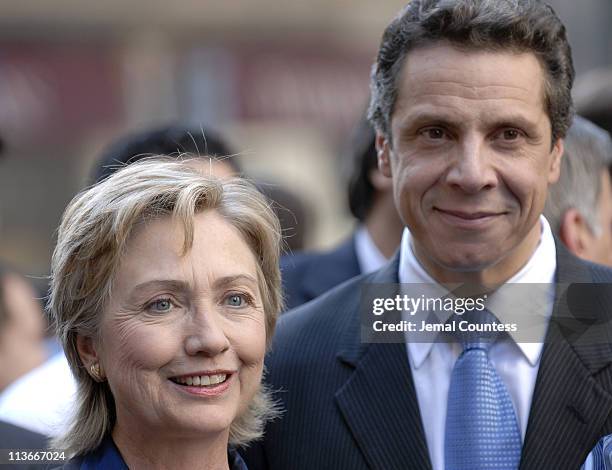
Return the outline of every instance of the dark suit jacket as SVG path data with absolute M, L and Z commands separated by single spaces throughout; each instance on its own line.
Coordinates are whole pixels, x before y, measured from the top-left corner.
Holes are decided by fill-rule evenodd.
M 47 448 L 48 438 L 45 436 L 0 420 L 0 449 L 23 450 L 42 450 Z M 48 465 L 39 465 L 35 463 L 27 461 L 23 463 L 15 464 L 15 468 L 22 470 L 48 468 Z
M 285 256 L 280 261 L 285 299 L 285 306 L 287 310 L 297 307 L 319 296 L 345 281 L 360 274 L 360 270 L 355 247 L 354 236 L 352 236 L 339 246 L 331 251 L 318 253 L 310 253 L 306 252 Z
M 431 466 L 405 344 L 363 344 L 360 340 L 360 321 L 358 311 L 361 284 L 367 282 L 397 283 L 398 255 L 379 271 L 351 280 L 312 302 L 281 317 L 267 364 L 269 382 L 286 411 L 282 418 L 268 425 L 264 441 L 254 446 L 245 453 L 248 469 L 298 470 L 427 469 Z M 603 296 L 591 295 L 584 305 L 574 311 L 563 298 L 555 304 L 553 318 L 568 319 L 568 324 L 551 322 L 542 355 L 522 453 L 521 470 L 578 469 L 601 437 L 612 432 L 612 339 L 609 333 L 612 299 L 608 288 Z M 579 261 L 558 244 L 557 283 L 612 283 L 612 269 Z M 580 328 L 599 323 L 605 341 L 601 344 L 580 343 Z
M 47 446 L 47 437 L 42 435 L 0 420 L 0 448 L 5 449 L 45 449 Z

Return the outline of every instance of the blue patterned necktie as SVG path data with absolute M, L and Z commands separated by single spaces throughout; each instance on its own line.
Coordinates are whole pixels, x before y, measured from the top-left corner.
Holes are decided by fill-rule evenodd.
M 446 421 L 445 442 L 445 470 L 516 470 L 519 466 L 521 450 L 521 438 L 516 417 L 510 396 L 504 384 L 492 365 L 488 356 L 489 349 L 500 333 L 496 332 L 455 332 L 463 347 L 463 351 L 456 362 L 451 375 Z M 476 326 L 496 323 L 495 317 L 486 310 L 482 312 L 471 312 L 460 317 L 454 316 L 457 325 L 460 320 L 466 320 Z

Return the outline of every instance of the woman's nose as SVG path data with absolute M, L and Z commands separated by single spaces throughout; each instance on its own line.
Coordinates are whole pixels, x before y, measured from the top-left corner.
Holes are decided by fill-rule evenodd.
M 188 355 L 195 355 L 202 354 L 208 356 L 214 356 L 223 352 L 229 348 L 229 341 L 220 314 L 213 309 L 199 310 L 194 314 L 193 321 L 186 326 L 187 330 L 185 341 L 185 350 Z

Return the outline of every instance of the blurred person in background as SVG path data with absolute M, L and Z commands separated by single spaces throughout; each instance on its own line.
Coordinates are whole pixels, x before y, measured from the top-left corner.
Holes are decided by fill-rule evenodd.
M 281 260 L 286 309 L 294 308 L 315 298 L 352 277 L 377 270 L 389 260 L 400 244 L 403 226 L 394 204 L 391 180 L 382 175 L 377 165 L 377 155 L 375 145 L 375 133 L 365 114 L 354 131 L 344 158 L 345 172 L 348 176 L 348 200 L 350 211 L 359 224 L 348 239 L 332 250 L 323 252 L 305 252 L 284 256 Z
M 575 105 L 577 113 L 605 130 L 612 135 L 612 67 L 606 67 L 592 70 L 578 77 L 574 91 L 574 95 Z
M 93 172 L 92 182 L 97 182 L 107 177 L 119 168 L 149 156 L 156 155 L 178 156 L 182 154 L 187 154 L 197 157 L 214 157 L 202 160 L 203 164 L 209 166 L 214 174 L 224 177 L 235 176 L 245 176 L 236 153 L 223 135 L 207 128 L 197 129 L 178 123 L 174 124 L 127 134 L 109 145 L 98 160 Z M 307 234 L 309 212 L 304 202 L 294 193 L 281 185 L 260 180 L 253 181 L 259 190 L 273 202 L 272 207 L 280 221 L 285 245 L 290 250 L 299 250 L 303 248 Z
M 544 212 L 553 230 L 572 253 L 581 258 L 593 262 L 612 266 L 612 140 L 607 132 L 586 119 L 576 115 L 566 137 L 559 181 L 550 188 Z
M 42 307 L 34 289 L 24 277 L 4 266 L 0 270 L 0 407 L 4 395 L 9 392 L 10 385 L 28 372 L 42 364 L 46 358 L 46 352 L 44 340 L 45 324 Z
M 0 264 L 0 400 L 10 384 L 42 363 L 46 357 L 44 341 L 44 334 L 46 325 L 41 304 L 32 285 L 20 274 L 15 270 L 4 264 Z M 0 138 L 0 156 L 4 147 L 4 142 Z
M 47 358 L 47 350 L 44 337 L 46 325 L 41 304 L 32 285 L 21 275 L 3 265 L 0 269 L 0 447 L 4 449 L 11 448 L 20 448 L 41 449 L 46 447 L 46 438 L 37 422 L 47 414 L 37 406 L 37 402 L 44 389 L 38 388 L 35 395 L 23 392 L 30 389 L 30 375 L 39 368 Z
M 177 161 L 173 158 L 145 160 L 127 166 L 73 198 L 63 215 L 52 260 L 49 311 L 78 385 L 76 412 L 66 433 L 53 443 L 74 457 L 64 468 L 77 469 L 178 468 L 247 469 L 233 447 L 243 445 L 260 436 L 265 421 L 276 413 L 266 391 L 260 387 L 265 352 L 271 338 L 282 301 L 279 266 L 280 226 L 265 198 L 246 180 L 220 178 L 199 166 L 200 159 Z
M 216 132 L 208 129 L 195 129 L 179 124 L 166 126 L 129 133 L 117 139 L 106 148 L 98 159 L 92 173 L 92 182 L 99 182 L 112 174 L 118 169 L 147 157 L 158 155 L 177 156 L 184 154 L 199 156 L 214 157 L 206 159 L 205 164 L 211 166 L 211 171 L 216 175 L 223 177 L 239 176 L 241 172 L 241 168 L 236 158 L 232 157 L 234 153 L 224 138 Z
M 0 280 L 0 419 L 34 432 L 47 436 L 52 436 L 60 432 L 67 413 L 71 410 L 72 398 L 75 386 L 63 353 L 55 351 L 56 340 L 51 341 L 54 354 L 50 355 L 49 341 L 45 337 L 46 322 L 41 305 L 33 288 L 27 280 L 13 271 L 4 271 Z
M 0 446 L 4 449 L 42 449 L 46 447 L 48 437 L 30 430 L 31 406 L 31 397 L 24 397 L 20 390 L 33 370 L 37 370 L 47 357 L 48 348 L 45 343 L 44 336 L 46 325 L 41 304 L 32 285 L 19 273 L 5 265 L 0 265 Z M 0 137 L 0 156 L 3 156 L 4 142 Z M 38 466 L 25 464 L 22 468 L 38 468 Z

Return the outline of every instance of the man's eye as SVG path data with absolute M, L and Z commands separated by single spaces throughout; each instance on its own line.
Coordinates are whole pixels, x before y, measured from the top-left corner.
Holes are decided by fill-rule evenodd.
M 146 309 L 153 312 L 162 313 L 166 312 L 172 309 L 173 303 L 170 298 L 161 298 L 153 301 L 149 303 L 146 307 Z
M 502 135 L 503 140 L 510 141 L 516 140 L 521 136 L 521 132 L 519 130 L 515 129 L 507 129 L 503 130 Z
M 443 129 L 439 128 L 427 128 L 421 131 L 421 133 L 426 137 L 430 139 L 435 140 L 443 139 L 445 136 L 445 132 Z

